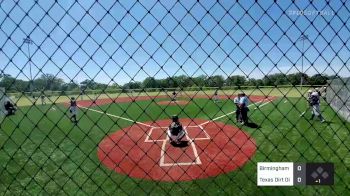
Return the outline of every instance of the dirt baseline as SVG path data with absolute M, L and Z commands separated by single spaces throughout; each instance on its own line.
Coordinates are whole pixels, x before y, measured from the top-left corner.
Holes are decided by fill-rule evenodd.
M 158 96 L 146 96 L 128 97 L 108 98 L 104 99 L 90 100 L 78 100 L 78 105 L 86 107 L 109 104 L 114 103 L 126 103 L 138 101 L 143 101 L 147 100 L 165 98 L 169 98 L 170 101 L 172 97 L 165 95 L 160 95 Z M 251 102 L 260 102 L 258 101 L 267 102 L 273 100 L 274 100 L 278 97 L 268 96 L 254 96 L 252 95 L 248 97 Z M 204 95 L 184 95 L 180 97 L 182 98 L 191 100 L 192 99 L 198 98 L 207 99 L 212 99 L 213 97 L 214 96 Z M 217 97 L 219 100 L 232 99 L 237 96 L 235 95 L 221 95 Z M 68 106 L 68 103 L 64 104 Z
M 189 104 L 189 101 L 183 100 L 178 100 L 174 101 L 160 101 L 156 103 L 159 105 L 185 105 Z

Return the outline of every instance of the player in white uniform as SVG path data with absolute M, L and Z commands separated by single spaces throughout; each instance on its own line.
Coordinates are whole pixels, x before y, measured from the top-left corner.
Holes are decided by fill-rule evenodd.
M 315 116 L 318 116 L 321 122 L 324 122 L 325 121 L 321 113 L 320 106 L 320 92 L 316 90 L 315 91 L 311 93 L 310 102 L 310 104 L 312 108 L 312 114 L 311 119 L 312 121 Z
M 41 103 L 42 105 L 46 105 L 45 96 L 46 95 L 41 95 Z

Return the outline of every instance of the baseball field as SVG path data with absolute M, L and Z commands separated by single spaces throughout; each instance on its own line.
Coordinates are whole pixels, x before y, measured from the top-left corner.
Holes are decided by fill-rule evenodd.
M 1 123 L 0 144 L 0 191 L 6 195 L 62 195 L 66 194 L 126 195 L 178 195 L 182 194 L 199 195 L 235 195 L 239 194 L 252 195 L 301 195 L 347 195 L 350 188 L 350 140 L 348 132 L 350 124 L 337 116 L 335 111 L 322 99 L 321 110 L 327 122 L 321 123 L 318 119 L 310 120 L 311 114 L 308 108 L 306 99 L 288 94 L 293 94 L 293 89 L 269 94 L 265 92 L 256 93 L 246 92 L 250 95 L 249 116 L 250 123 L 247 127 L 235 122 L 235 107 L 232 100 L 235 94 L 231 93 L 220 94 L 218 102 L 211 99 L 211 94 L 190 94 L 183 93 L 173 102 L 165 95 L 143 93 L 132 97 L 126 96 L 113 98 L 103 97 L 92 100 L 87 99 L 78 101 L 78 124 L 74 125 L 69 119 L 68 102 L 62 101 L 40 105 L 20 104 L 16 115 L 4 118 Z M 276 188 L 272 187 L 257 187 L 256 182 L 256 164 L 263 161 L 282 162 L 334 162 L 335 168 L 335 186 L 308 186 Z M 170 118 L 174 114 L 178 115 L 186 131 L 186 143 L 179 147 L 172 146 L 165 134 Z

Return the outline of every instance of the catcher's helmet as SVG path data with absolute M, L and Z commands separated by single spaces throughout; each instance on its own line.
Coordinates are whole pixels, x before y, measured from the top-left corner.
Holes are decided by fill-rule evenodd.
M 177 115 L 173 115 L 172 118 L 173 122 L 177 122 L 178 120 L 178 116 Z

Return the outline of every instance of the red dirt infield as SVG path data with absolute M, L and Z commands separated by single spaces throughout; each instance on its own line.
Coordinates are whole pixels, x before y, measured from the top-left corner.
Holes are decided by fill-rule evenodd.
M 185 145 L 181 147 L 176 147 L 170 144 L 169 140 L 165 132 L 171 120 L 160 120 L 153 123 L 149 123 L 152 127 L 136 124 L 111 134 L 104 138 L 100 143 L 97 152 L 98 158 L 107 168 L 111 169 L 120 174 L 135 178 L 162 181 L 187 181 L 211 177 L 230 172 L 244 165 L 254 154 L 256 150 L 255 140 L 246 133 L 238 128 L 219 122 L 211 122 L 204 124 L 207 120 L 197 119 L 180 119 L 187 133 L 183 140 Z
M 156 96 L 144 96 L 128 97 L 108 98 L 93 100 L 79 100 L 77 101 L 78 105 L 86 107 L 109 104 L 114 103 L 127 103 L 137 101 L 142 101 L 155 99 L 162 98 L 167 98 L 171 99 L 171 96 L 163 95 L 160 95 Z M 261 101 L 265 102 L 273 100 L 277 98 L 278 97 L 270 96 L 254 96 L 252 94 L 249 98 L 251 102 L 257 102 Z M 189 99 L 200 98 L 207 99 L 211 99 L 214 97 L 211 95 L 182 95 L 181 98 Z M 219 95 L 217 98 L 222 100 L 225 99 L 233 99 L 238 95 Z M 65 104 L 68 105 L 68 103 Z
M 189 101 L 183 100 L 179 100 L 175 101 L 160 101 L 156 103 L 159 105 L 186 105 L 190 102 Z

